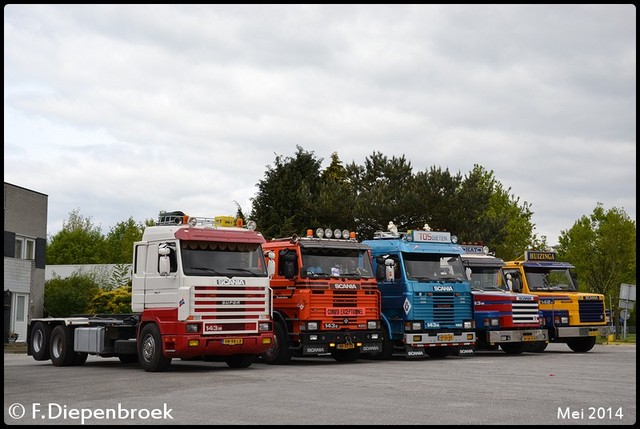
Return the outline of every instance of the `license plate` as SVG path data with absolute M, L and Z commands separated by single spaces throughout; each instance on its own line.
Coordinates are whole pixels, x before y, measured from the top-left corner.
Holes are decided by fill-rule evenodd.
M 599 334 L 599 332 L 597 331 L 589 331 L 588 335 L 591 336 L 598 336 Z
M 222 344 L 227 345 L 238 345 L 243 344 L 243 339 L 239 338 L 227 338 L 222 340 Z
M 342 350 L 350 349 L 354 349 L 355 348 L 355 344 L 351 343 L 347 343 L 343 344 L 339 344 L 337 345 L 337 349 Z
M 523 341 L 535 341 L 535 336 L 531 335 L 524 335 L 523 337 Z
M 452 334 L 442 334 L 438 336 L 438 339 L 441 341 L 453 341 L 454 337 L 454 335 Z

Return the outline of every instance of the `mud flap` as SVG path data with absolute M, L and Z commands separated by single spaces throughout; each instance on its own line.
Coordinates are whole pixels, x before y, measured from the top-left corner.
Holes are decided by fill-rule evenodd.
M 409 358 L 423 358 L 426 356 L 425 353 L 424 348 L 420 348 L 408 347 L 406 349 L 406 357 Z
M 472 346 L 462 346 L 458 347 L 453 347 L 451 351 L 451 355 L 456 356 L 463 356 L 474 355 L 475 353 L 475 348 Z

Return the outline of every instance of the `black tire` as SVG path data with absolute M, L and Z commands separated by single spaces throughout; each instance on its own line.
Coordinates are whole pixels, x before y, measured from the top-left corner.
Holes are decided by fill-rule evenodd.
M 356 361 L 360 357 L 360 353 L 358 349 L 354 348 L 355 349 L 341 350 L 332 350 L 331 354 L 335 361 L 343 363 L 352 362 Z
M 50 349 L 49 351 L 50 338 L 52 329 L 50 325 L 42 322 L 36 322 L 33 326 L 29 342 L 30 353 L 36 361 L 42 361 L 50 359 Z
M 596 342 L 596 337 L 579 337 L 577 338 L 571 338 L 567 339 L 566 343 L 572 351 L 579 353 L 584 353 L 590 351 L 594 346 Z
M 55 366 L 70 366 L 77 365 L 79 361 L 79 354 L 73 351 L 73 332 L 64 325 L 57 325 L 52 329 L 50 340 L 50 359 Z
M 507 354 L 514 355 L 518 355 L 523 353 L 524 349 L 524 345 L 521 343 L 502 343 L 504 344 L 500 344 L 500 348 Z
M 119 355 L 118 357 L 122 364 L 130 364 L 137 363 L 138 361 L 138 355 L 127 354 L 125 355 Z
M 263 362 L 272 365 L 281 365 L 288 364 L 292 357 L 292 353 L 290 349 L 285 328 L 281 323 L 274 323 L 274 341 L 271 348 L 260 356 Z
M 255 355 L 232 355 L 225 357 L 225 361 L 228 366 L 232 368 L 246 368 L 250 366 L 255 361 L 256 357 Z
M 144 326 L 141 331 L 138 349 L 138 359 L 143 369 L 148 372 L 159 372 L 166 371 L 169 367 L 171 363 L 171 358 L 168 358 L 163 355 L 161 336 L 157 325 L 151 323 Z
M 434 347 L 431 347 L 425 348 L 425 352 L 429 357 L 434 358 L 443 358 L 447 357 L 450 353 L 450 351 L 449 347 L 443 346 L 438 346 Z
M 547 342 L 541 341 L 535 341 L 537 342 L 529 343 L 527 344 L 524 349 L 525 352 L 540 353 L 544 352 L 548 344 Z

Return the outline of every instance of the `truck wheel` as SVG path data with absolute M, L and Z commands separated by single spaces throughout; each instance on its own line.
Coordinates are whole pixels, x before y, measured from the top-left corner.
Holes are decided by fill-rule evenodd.
M 229 367 L 234 368 L 246 368 L 250 366 L 255 361 L 256 357 L 255 355 L 232 355 L 225 357 L 225 361 Z
M 163 356 L 161 337 L 158 327 L 152 323 L 144 326 L 141 331 L 138 352 L 139 360 L 143 369 L 148 372 L 159 372 L 166 371 L 170 365 L 171 359 Z
M 287 364 L 291 360 L 292 354 L 289 346 L 285 329 L 281 323 L 274 323 L 274 339 L 273 346 L 266 352 L 261 355 L 262 361 L 268 364 L 275 365 L 282 365 Z
M 500 348 L 507 354 L 516 355 L 522 354 L 524 350 L 523 344 L 521 343 L 502 343 L 504 344 L 500 344 Z
M 331 353 L 332 357 L 338 362 L 354 362 L 359 358 L 360 354 L 358 348 L 347 350 L 333 350 Z
M 580 337 L 578 338 L 569 338 L 566 342 L 570 349 L 575 352 L 580 353 L 584 353 L 590 351 L 594 346 L 596 342 L 596 337 Z
M 31 336 L 29 341 L 30 353 L 36 361 L 41 361 L 48 360 L 50 356 L 49 349 L 49 344 L 51 333 L 51 326 L 42 322 L 36 322 L 33 327 L 31 332 Z
M 548 344 L 549 343 L 542 341 L 535 341 L 537 342 L 530 343 L 526 345 L 524 351 L 528 352 L 537 353 L 543 353 L 546 348 Z
M 78 353 L 74 352 L 73 349 L 72 332 L 64 325 L 57 325 L 52 329 L 50 340 L 50 356 L 52 363 L 56 366 L 68 366 L 77 365 Z

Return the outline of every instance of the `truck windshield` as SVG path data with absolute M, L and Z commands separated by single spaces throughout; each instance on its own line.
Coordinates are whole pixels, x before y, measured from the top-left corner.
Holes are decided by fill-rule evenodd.
M 181 241 L 181 257 L 184 274 L 190 276 L 262 277 L 266 277 L 267 273 L 260 244 L 251 243 L 238 243 L 195 241 Z
M 402 256 L 404 264 L 404 269 L 408 279 L 422 281 L 450 281 L 461 282 L 465 281 L 465 274 L 464 269 L 460 255 L 452 254 L 445 255 L 441 254 L 411 253 L 402 252 Z
M 302 262 L 303 266 L 301 275 L 305 277 L 330 277 L 335 276 L 357 278 L 369 278 L 373 277 L 373 272 L 369 255 L 367 251 L 360 249 L 318 248 L 302 248 Z
M 504 291 L 504 289 L 498 286 L 498 277 L 500 272 L 499 268 L 489 268 L 473 267 L 470 281 L 472 290 L 496 291 L 497 290 Z
M 530 291 L 577 291 L 577 288 L 571 276 L 570 270 L 567 268 L 535 268 L 525 267 L 525 273 L 528 286 Z

